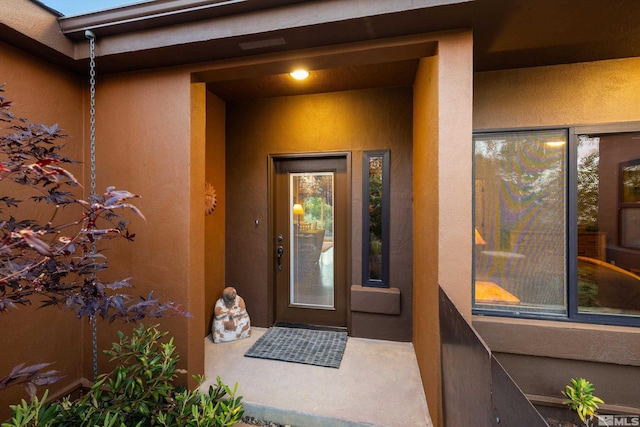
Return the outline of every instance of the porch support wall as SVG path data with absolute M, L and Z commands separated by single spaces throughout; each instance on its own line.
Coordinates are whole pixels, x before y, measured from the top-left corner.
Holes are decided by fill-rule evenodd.
M 470 31 L 449 33 L 438 39 L 438 55 L 421 60 L 414 85 L 414 290 L 413 341 L 430 412 L 434 425 L 442 425 L 442 406 L 440 358 L 440 339 L 438 313 L 438 284 L 445 289 L 463 315 L 471 318 L 471 264 L 467 262 L 471 257 L 471 147 L 470 142 L 472 114 L 472 35 Z
M 161 299 L 175 301 L 192 314 L 193 320 L 180 316 L 145 320 L 145 325 L 159 323 L 162 330 L 170 331 L 181 358 L 180 366 L 190 372 L 179 380 L 187 384 L 187 376 L 203 373 L 204 355 L 202 338 L 206 335 L 204 324 L 204 197 L 206 121 L 206 89 L 204 84 L 192 84 L 187 70 L 170 69 L 150 72 L 99 76 L 96 94 L 97 124 L 97 190 L 102 191 L 109 185 L 127 189 L 143 196 L 135 202 L 146 216 L 147 221 L 132 219 L 131 229 L 136 235 L 135 241 L 115 243 L 109 253 L 110 266 L 109 273 L 115 277 L 132 277 L 133 295 L 146 295 L 151 291 Z M 116 323 L 111 325 L 101 324 L 99 329 L 99 344 L 102 348 L 114 340 L 116 329 L 128 330 L 129 326 Z M 99 371 L 107 370 L 107 360 L 101 356 Z
M 214 211 L 205 218 L 205 281 L 204 308 L 205 312 L 204 321 L 205 335 L 209 334 L 213 317 L 213 308 L 217 300 L 221 295 L 226 284 L 225 277 L 225 260 L 226 256 L 225 233 L 226 187 L 225 182 L 226 168 L 225 164 L 226 118 L 226 103 L 208 90 L 206 96 L 206 117 L 205 180 L 214 187 L 216 194 L 216 206 Z
M 188 186 L 189 237 L 187 241 L 188 249 L 187 255 L 188 279 L 186 286 L 188 310 L 195 316 L 194 320 L 186 322 L 187 337 L 187 352 L 185 356 L 187 366 L 193 373 L 186 378 L 191 388 L 197 385 L 192 375 L 204 372 L 204 346 L 202 337 L 207 335 L 204 320 L 206 319 L 204 302 L 206 293 L 205 284 L 205 203 L 204 192 L 206 156 L 207 132 L 208 125 L 207 118 L 207 92 L 205 83 L 191 83 L 190 125 L 190 145 L 186 147 L 190 157 L 188 171 L 189 175 Z

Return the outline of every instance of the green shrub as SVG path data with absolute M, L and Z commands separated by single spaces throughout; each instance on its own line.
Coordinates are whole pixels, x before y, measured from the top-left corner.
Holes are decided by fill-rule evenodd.
M 593 395 L 595 388 L 593 384 L 584 378 L 574 378 L 576 379 L 571 379 L 569 384 L 565 386 L 563 393 L 567 398 L 563 403 L 569 406 L 573 410 L 577 412 L 581 420 L 585 422 L 586 418 L 590 419 L 594 416 L 598 416 L 596 412 L 599 407 L 598 404 L 604 403 L 602 399 Z
M 119 342 L 113 344 L 110 350 L 105 351 L 117 365 L 112 372 L 100 376 L 98 380 L 82 398 L 72 401 L 68 397 L 59 402 L 44 404 L 45 396 L 39 401 L 36 397 L 29 403 L 22 401 L 21 405 L 12 405 L 13 417 L 1 427 L 95 426 L 102 427 L 139 427 L 155 425 L 171 427 L 186 426 L 229 426 L 238 422 L 243 415 L 241 397 L 236 397 L 237 384 L 233 391 L 218 378 L 215 386 L 210 386 L 207 394 L 197 390 L 177 389 L 174 385 L 178 370 L 176 366 L 179 359 L 172 338 L 165 342 L 160 341 L 168 334 L 159 332 L 156 326 L 145 328 L 140 324 L 130 338 L 118 331 Z M 194 376 L 200 386 L 205 377 Z

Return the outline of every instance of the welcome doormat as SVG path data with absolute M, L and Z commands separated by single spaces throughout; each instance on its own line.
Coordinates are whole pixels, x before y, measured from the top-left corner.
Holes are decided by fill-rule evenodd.
M 327 367 L 339 368 L 347 342 L 347 332 L 341 332 L 303 329 L 299 328 L 271 327 L 253 345 L 245 354 L 245 357 L 268 359 Z

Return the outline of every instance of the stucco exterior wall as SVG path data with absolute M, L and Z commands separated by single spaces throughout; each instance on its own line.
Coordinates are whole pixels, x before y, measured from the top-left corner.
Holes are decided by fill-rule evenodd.
M 63 153 L 71 159 L 82 160 L 84 155 L 83 148 L 83 84 L 78 77 L 25 54 L 5 44 L 0 42 L 0 84 L 5 84 L 4 97 L 14 102 L 11 110 L 16 116 L 28 118 L 32 123 L 57 124 L 70 136 L 60 142 L 67 144 Z M 73 313 L 51 308 L 38 310 L 39 304 L 37 299 L 32 306 L 21 306 L 16 310 L 0 314 L 2 325 L 0 339 L 3 349 L 0 361 L 0 377 L 9 373 L 13 367 L 21 363 L 57 362 L 50 367 L 63 372 L 68 376 L 50 387 L 52 395 L 68 387 L 91 372 L 90 357 L 83 357 L 83 343 L 90 335 L 86 323 L 76 319 Z M 28 396 L 20 385 L 0 392 L 0 419 L 5 419 L 8 414 L 9 406 Z M 13 214 L 19 219 L 27 219 L 36 216 L 50 218 L 53 211 L 50 205 L 26 203 L 27 208 L 18 216 L 13 209 L 2 208 L 3 216 Z M 82 178 L 85 165 L 72 165 L 67 168 L 78 178 Z M 61 221 L 67 214 L 62 211 L 58 217 Z M 5 185 L 2 194 L 8 195 Z M 0 121 L 0 127 L 4 128 L 6 124 Z M 78 189 L 78 196 L 82 196 L 82 190 Z
M 206 117 L 207 128 L 206 145 L 206 181 L 215 187 L 217 199 L 217 204 L 214 212 L 205 218 L 205 320 L 205 332 L 209 334 L 213 315 L 213 308 L 217 299 L 221 297 L 225 284 L 225 212 L 226 208 L 225 173 L 226 107 L 226 103 L 211 92 L 207 92 L 206 107 L 207 112 Z
M 75 48 L 73 42 L 64 36 L 60 31 L 60 26 L 56 16 L 33 2 L 21 0 L 5 0 L 0 3 L 0 24 L 20 34 L 22 34 L 50 47 L 63 54 L 73 58 Z
M 471 316 L 471 262 L 462 261 L 471 259 L 472 249 L 472 151 L 470 141 L 472 130 L 473 59 L 472 50 L 473 40 L 471 31 L 466 31 L 443 38 L 438 42 L 438 174 L 439 252 L 438 279 L 441 286 L 464 316 Z
M 476 73 L 474 79 L 474 105 L 473 124 L 474 130 L 502 128 L 595 124 L 634 121 L 640 121 L 640 58 L 624 59 L 554 66 Z
M 351 227 L 352 265 L 351 278 L 352 284 L 361 284 L 361 170 L 363 150 L 391 149 L 391 155 L 391 286 L 401 289 L 402 308 L 400 316 L 352 312 L 351 331 L 355 336 L 402 340 L 411 340 L 412 295 L 411 252 L 411 88 L 376 89 L 254 100 L 229 104 L 227 110 L 227 272 L 227 284 L 234 285 L 245 299 L 253 323 L 259 326 L 269 326 L 273 320 L 269 316 L 269 271 L 268 260 L 269 240 L 267 222 L 268 203 L 267 158 L 269 154 L 315 153 L 325 151 L 352 151 L 352 210 Z M 255 225 L 255 218 L 259 218 L 259 226 Z
M 97 188 L 100 192 L 109 185 L 127 189 L 143 197 L 135 202 L 147 218 L 146 222 L 132 217 L 131 230 L 136 233 L 135 242 L 121 242 L 109 254 L 112 267 L 109 273 L 117 276 L 132 277 L 133 295 L 146 295 L 153 290 L 155 296 L 178 302 L 193 315 L 194 319 L 177 316 L 158 320 L 162 328 L 173 334 L 181 359 L 181 365 L 190 369 L 189 375 L 202 373 L 205 307 L 204 302 L 204 197 L 206 126 L 206 89 L 203 83 L 191 85 L 188 70 L 171 69 L 151 72 L 106 76 L 98 79 L 96 102 L 97 118 Z M 116 324 L 99 326 L 99 335 L 101 343 L 111 343 L 116 329 L 125 328 Z M 101 357 L 100 365 L 104 370 L 106 359 Z M 155 318 L 144 323 L 156 323 Z
M 640 122 L 640 57 L 587 63 L 476 73 L 474 92 L 474 130 L 527 128 L 541 126 L 591 125 Z M 583 376 L 595 382 L 598 395 L 611 405 L 640 408 L 640 400 L 636 394 L 628 392 L 636 388 L 634 381 L 640 373 L 640 364 L 637 357 L 640 332 L 638 328 L 497 318 L 476 317 L 473 324 L 519 385 L 525 392 L 561 398 L 560 391 L 572 376 Z M 531 367 L 535 367 L 536 375 L 531 375 Z
M 434 191 L 433 185 L 438 179 L 438 134 L 439 124 L 437 118 L 438 86 L 438 56 L 421 59 L 414 84 L 414 151 L 413 155 L 414 177 L 414 298 L 413 341 L 419 365 L 430 414 L 434 423 L 443 416 L 439 411 L 442 401 L 441 390 L 440 350 L 438 308 L 438 248 L 437 239 L 426 238 L 438 234 L 438 191 Z
M 440 337 L 438 315 L 438 287 L 442 286 L 464 316 L 471 316 L 471 143 L 472 36 L 470 32 L 458 32 L 439 39 L 438 56 L 422 59 L 414 83 L 414 256 L 414 303 L 413 340 L 431 416 L 435 425 L 443 425 L 441 405 Z

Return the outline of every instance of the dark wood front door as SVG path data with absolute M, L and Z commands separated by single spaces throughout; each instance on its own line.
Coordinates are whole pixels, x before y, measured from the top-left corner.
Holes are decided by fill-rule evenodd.
M 347 327 L 348 235 L 350 178 L 346 154 L 340 156 L 290 157 L 273 159 L 274 178 L 272 182 L 273 232 L 273 276 L 276 322 Z

